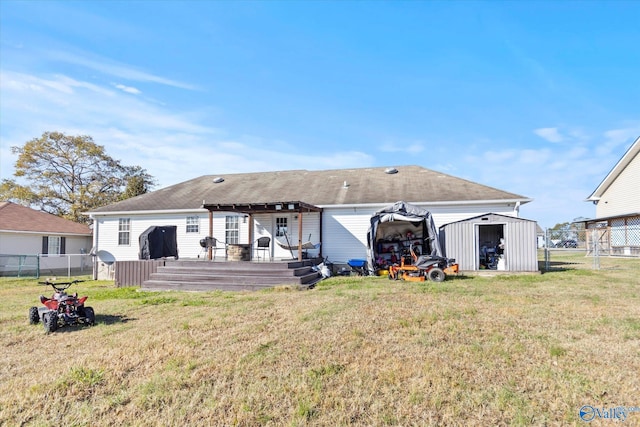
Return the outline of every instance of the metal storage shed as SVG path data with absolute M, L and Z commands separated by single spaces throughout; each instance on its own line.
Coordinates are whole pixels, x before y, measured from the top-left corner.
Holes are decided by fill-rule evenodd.
M 455 258 L 461 271 L 496 270 L 518 272 L 538 272 L 536 225 L 535 221 L 493 213 L 482 215 L 440 226 L 439 233 L 440 240 L 445 256 Z

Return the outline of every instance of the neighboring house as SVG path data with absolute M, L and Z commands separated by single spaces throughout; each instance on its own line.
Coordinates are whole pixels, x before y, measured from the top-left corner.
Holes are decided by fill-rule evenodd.
M 417 166 L 405 166 L 396 168 L 368 168 L 313 171 L 306 170 L 210 175 L 197 178 L 87 212 L 94 222 L 94 251 L 116 260 L 138 260 L 140 234 L 151 226 L 176 225 L 179 259 L 205 257 L 207 253 L 200 243 L 208 234 L 227 244 L 253 244 L 260 237 L 270 237 L 269 253 L 275 259 L 298 257 L 298 252 L 283 248 L 280 244 L 295 246 L 308 241 L 321 244 L 318 250 L 309 249 L 309 255 L 327 256 L 332 263 L 367 257 L 367 233 L 372 215 L 378 210 L 401 200 L 430 210 L 437 226 L 490 212 L 517 217 L 520 205 L 532 200 L 525 197 Z
M 53 260 L 55 256 L 70 254 L 89 254 L 92 243 L 92 231 L 89 226 L 81 224 L 47 213 L 10 202 L 0 202 L 0 271 L 9 272 L 22 265 L 26 262 L 30 269 L 39 255 L 41 259 L 41 268 L 47 271 L 69 267 L 69 259 L 63 259 Z M 80 263 L 86 261 L 79 258 L 71 260 L 71 267 L 76 268 L 80 267 Z M 50 257 L 46 261 L 42 260 L 43 255 Z
M 597 249 L 599 254 L 640 256 L 640 136 L 635 141 L 587 200 L 596 204 L 596 218 L 584 221 L 587 229 L 587 242 L 589 251 L 593 252 Z M 597 246 L 593 244 L 597 241 Z

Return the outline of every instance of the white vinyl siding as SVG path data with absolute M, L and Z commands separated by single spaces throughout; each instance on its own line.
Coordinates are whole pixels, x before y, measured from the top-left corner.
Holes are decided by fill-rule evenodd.
M 97 241 L 94 245 L 97 250 L 104 250 L 109 252 L 118 260 L 138 260 L 139 244 L 139 237 L 149 226 L 177 226 L 177 243 L 180 258 L 196 258 L 203 252 L 199 242 L 202 238 L 209 235 L 208 221 L 208 211 L 185 214 L 164 214 L 160 212 L 156 215 L 147 214 L 141 215 L 130 215 L 130 246 L 118 246 L 119 220 L 118 216 L 97 216 L 94 227 Z M 225 242 L 225 221 L 226 213 L 213 215 L 213 236 L 221 242 Z M 201 228 L 200 233 L 186 233 L 185 216 L 198 216 L 200 225 L 207 224 Z M 248 243 L 248 225 L 240 219 L 239 224 L 239 243 Z
M 635 157 L 620 174 L 610 186 L 606 189 L 596 207 L 596 217 L 600 218 L 621 215 L 626 215 L 640 212 L 640 175 L 640 154 Z
M 284 249 L 273 239 L 277 232 L 277 218 L 282 218 L 280 225 L 286 223 L 287 229 L 287 236 L 290 245 L 295 245 L 299 242 L 298 229 L 299 214 L 295 213 L 283 213 L 279 214 L 260 214 L 254 216 L 255 226 L 254 241 L 261 237 L 269 237 L 272 239 L 271 248 L 274 259 L 283 259 L 292 257 L 291 251 Z M 321 243 L 320 238 L 320 225 L 319 221 L 320 215 L 318 212 L 302 213 L 302 225 L 303 225 L 301 237 L 303 243 L 309 240 L 314 244 Z M 285 244 L 287 243 L 285 235 L 275 237 L 275 239 Z M 318 255 L 319 250 L 308 250 L 310 256 Z M 293 250 L 293 257 L 298 257 L 297 251 Z
M 208 222 L 209 214 L 204 210 L 199 212 L 177 213 L 164 213 L 137 215 L 133 213 L 129 216 L 130 222 L 130 246 L 118 246 L 119 222 L 120 215 L 97 215 L 94 230 L 96 237 L 95 250 L 107 250 L 118 260 L 138 260 L 139 245 L 138 240 L 141 233 L 151 226 L 176 225 L 178 249 L 180 258 L 197 258 L 202 251 L 198 241 L 209 234 Z M 331 262 L 344 262 L 354 258 L 367 258 L 366 237 L 370 224 L 370 217 L 376 211 L 387 206 L 387 204 L 365 207 L 325 207 L 322 216 L 322 242 L 320 234 L 320 212 L 302 213 L 303 228 L 301 236 L 302 242 L 322 243 L 322 254 L 329 257 Z M 475 205 L 465 204 L 432 206 L 414 203 L 432 212 L 436 227 L 452 222 L 491 212 L 506 215 L 514 216 L 513 206 L 505 203 Z M 276 230 L 275 218 L 279 216 L 287 217 L 287 234 L 292 244 L 298 243 L 298 224 L 297 213 L 285 214 L 253 214 L 254 226 L 253 242 L 264 235 L 272 238 L 272 248 L 274 259 L 291 258 L 291 253 L 287 250 L 283 249 L 273 241 Z M 213 216 L 213 237 L 223 242 L 226 241 L 226 217 L 231 213 L 218 213 Z M 249 243 L 249 221 L 244 222 L 239 215 L 238 243 Z M 186 233 L 185 220 L 187 216 L 197 216 L 201 225 L 200 233 Z M 309 255 L 317 255 L 318 251 L 309 251 Z M 293 251 L 296 258 L 298 252 Z M 284 242 L 283 237 L 277 238 Z
M 33 233 L 13 232 L 0 232 L 0 254 L 11 254 L 34 255 L 41 253 L 42 249 L 42 241 L 43 237 L 41 234 Z M 68 254 L 78 254 L 82 251 L 88 253 L 91 248 L 92 242 L 90 236 L 66 236 L 65 251 Z
M 378 210 L 386 207 L 389 205 L 382 205 L 373 207 L 339 208 L 325 208 L 323 215 L 323 255 L 328 257 L 331 262 L 346 262 L 350 259 L 367 259 L 367 235 L 370 225 L 370 218 Z M 447 223 L 458 221 L 491 212 L 509 216 L 515 216 L 513 207 L 508 204 L 458 205 L 445 206 L 441 205 L 430 206 L 426 204 L 413 203 L 431 212 L 436 228 Z

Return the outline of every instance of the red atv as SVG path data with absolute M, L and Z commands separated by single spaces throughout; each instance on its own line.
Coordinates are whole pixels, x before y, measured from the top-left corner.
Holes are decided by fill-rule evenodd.
M 55 292 L 50 299 L 41 294 L 40 301 L 45 307 L 31 307 L 29 310 L 29 324 L 36 324 L 42 321 L 46 333 L 53 332 L 60 327 L 81 324 L 90 325 L 95 325 L 95 316 L 93 308 L 83 305 L 88 297 L 86 296 L 79 298 L 77 293 L 71 295 L 64 292 L 72 285 L 83 281 L 81 280 L 76 280 L 69 282 L 60 282 L 56 283 L 48 280 L 44 282 L 39 282 L 39 284 L 51 286 Z

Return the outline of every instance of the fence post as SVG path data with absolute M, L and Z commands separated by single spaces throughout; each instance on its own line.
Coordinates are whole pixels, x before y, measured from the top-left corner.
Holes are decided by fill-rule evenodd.
M 593 267 L 596 271 L 600 269 L 599 250 L 599 240 L 597 231 L 597 227 L 592 230 L 592 234 L 593 254 Z
M 549 241 L 550 243 L 549 236 L 549 230 L 547 227 L 545 230 L 545 247 L 544 251 L 545 261 L 545 271 L 549 271 L 550 270 L 549 249 Z

